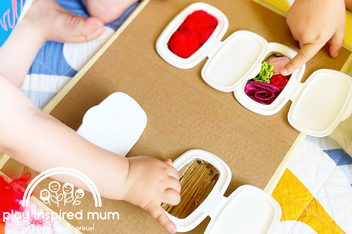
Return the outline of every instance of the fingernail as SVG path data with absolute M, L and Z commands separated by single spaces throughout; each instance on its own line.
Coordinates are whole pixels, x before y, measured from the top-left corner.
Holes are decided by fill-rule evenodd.
M 282 75 L 286 76 L 288 72 L 288 70 L 287 69 L 283 69 L 280 71 L 281 75 Z
M 105 29 L 106 28 L 96 25 L 95 27 L 95 31 L 101 33 L 103 33 Z
M 99 24 L 95 24 L 94 27 L 95 29 L 99 29 L 103 27 Z
M 172 233 L 176 233 L 177 229 L 176 226 L 172 226 L 170 229 L 171 234 Z

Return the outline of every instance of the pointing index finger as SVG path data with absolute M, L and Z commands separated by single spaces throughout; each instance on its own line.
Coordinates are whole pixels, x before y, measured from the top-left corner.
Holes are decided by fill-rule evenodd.
M 310 43 L 308 44 L 304 44 L 300 50 L 299 50 L 297 55 L 287 64 L 286 64 L 280 72 L 282 75 L 286 76 L 292 74 L 295 70 L 299 68 L 312 58 L 321 48 L 321 47 L 323 47 L 318 44 L 314 43 Z

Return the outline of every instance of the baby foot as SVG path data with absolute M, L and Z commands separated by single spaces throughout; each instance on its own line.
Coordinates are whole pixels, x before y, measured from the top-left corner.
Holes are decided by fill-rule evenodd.
M 69 12 L 64 9 L 53 0 L 34 0 L 29 10 L 23 19 L 29 22 L 34 29 L 38 31 L 44 41 L 47 40 L 53 41 L 75 43 L 88 41 L 96 38 L 102 34 L 104 30 L 103 22 L 99 19 L 94 17 L 85 18 Z
M 109 23 L 119 18 L 124 12 L 126 10 L 133 4 L 137 2 L 139 0 L 83 0 L 89 14 L 94 17 L 98 17 L 100 19 L 105 23 Z

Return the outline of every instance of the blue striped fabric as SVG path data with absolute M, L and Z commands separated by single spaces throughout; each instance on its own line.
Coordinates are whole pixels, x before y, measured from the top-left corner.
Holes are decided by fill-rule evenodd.
M 75 65 L 65 57 L 64 51 L 64 47 L 69 44 L 47 41 L 49 42 L 44 43 L 33 63 L 28 73 L 24 83 L 22 89 L 38 107 L 43 108 L 78 71 Z M 88 17 L 88 15 L 81 0 L 57 0 L 57 3 L 67 10 L 81 16 Z M 137 2 L 128 9 L 125 12 L 120 18 L 113 22 L 105 25 L 106 30 L 116 31 L 140 2 Z M 93 55 L 97 45 L 93 48 L 90 43 L 85 43 L 84 52 L 91 50 Z M 81 61 L 87 61 L 88 58 L 81 58 L 84 56 L 76 56 L 74 60 L 76 64 L 78 59 L 86 59 Z M 70 44 L 70 49 L 75 48 L 75 45 Z M 82 46 L 82 43 L 78 43 L 77 47 Z M 106 41 L 100 41 L 101 45 Z

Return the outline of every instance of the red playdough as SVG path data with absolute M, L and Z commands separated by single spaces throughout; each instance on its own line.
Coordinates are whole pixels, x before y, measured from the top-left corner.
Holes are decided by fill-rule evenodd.
M 174 32 L 169 41 L 169 49 L 175 54 L 183 58 L 188 58 L 193 54 L 207 41 L 214 31 L 218 24 L 217 19 L 213 16 L 202 10 L 198 10 L 187 16 L 184 22 L 179 26 L 178 30 Z
M 194 31 L 186 30 L 177 30 L 171 37 L 169 43 L 169 47 L 172 52 L 177 55 L 183 58 L 187 58 L 189 57 L 198 50 L 201 46 L 196 33 Z
M 215 28 L 216 27 L 218 22 L 217 21 L 213 16 L 202 10 L 198 10 L 187 16 L 187 17 L 184 22 L 180 25 L 179 29 L 186 29 L 193 30 L 199 32 L 207 29 L 211 27 Z
M 203 45 L 209 38 L 212 34 L 214 32 L 215 28 L 211 27 L 202 31 L 198 34 L 198 39 L 201 45 Z

